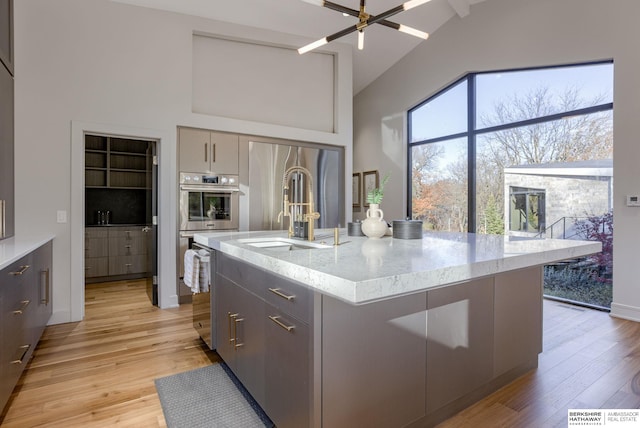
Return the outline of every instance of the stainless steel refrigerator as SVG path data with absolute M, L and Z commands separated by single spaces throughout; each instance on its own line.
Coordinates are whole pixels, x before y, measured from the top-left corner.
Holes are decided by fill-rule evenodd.
M 283 210 L 283 179 L 285 171 L 292 166 L 301 166 L 309 170 L 312 176 L 312 191 L 314 199 L 314 210 L 320 214 L 320 218 L 315 221 L 315 228 L 325 228 L 344 227 L 344 151 L 340 148 L 326 148 L 267 143 L 250 141 L 249 149 L 249 230 L 288 230 L 290 217 L 280 216 L 282 221 L 278 222 L 279 213 Z M 307 180 L 303 174 L 293 173 L 289 181 L 288 198 L 290 202 L 307 202 Z

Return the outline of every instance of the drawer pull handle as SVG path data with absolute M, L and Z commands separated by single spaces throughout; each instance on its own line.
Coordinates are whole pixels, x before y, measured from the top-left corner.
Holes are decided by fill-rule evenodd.
M 30 267 L 30 265 L 22 265 L 19 271 L 11 272 L 10 271 L 10 275 L 18 276 L 19 275 L 23 275 Z
M 245 320 L 242 318 L 234 318 L 234 342 L 235 340 L 234 346 L 234 350 L 236 350 L 240 347 L 244 345 L 244 344 L 239 342 L 238 340 L 237 333 L 237 325 L 240 321 L 241 322 Z
M 289 301 L 294 300 L 295 296 L 296 295 L 289 295 L 285 294 L 278 288 L 268 288 L 268 290 L 277 295 Z
M 232 329 L 232 319 L 233 319 L 237 318 L 238 314 L 233 314 L 230 312 L 228 312 L 228 329 L 229 343 L 234 343 L 235 339 L 233 336 Z
M 44 287 L 44 298 L 41 297 L 40 302 L 40 304 L 48 305 L 50 301 L 50 270 L 47 268 L 40 271 L 41 275 L 41 286 Z M 42 281 L 42 280 L 44 276 L 44 281 Z
M 30 304 L 30 300 L 22 300 L 21 303 L 21 307 L 18 309 L 13 311 L 13 314 L 16 315 L 21 315 L 29 304 Z
M 9 363 L 12 364 L 22 364 L 26 355 L 28 352 L 31 346 L 30 344 L 26 344 L 28 345 L 23 345 L 18 348 L 19 349 L 23 350 L 22 354 L 19 359 L 13 360 Z
M 288 326 L 281 322 L 279 316 L 270 316 L 270 315 L 267 317 L 279 326 L 289 332 L 290 332 L 295 329 L 295 326 Z

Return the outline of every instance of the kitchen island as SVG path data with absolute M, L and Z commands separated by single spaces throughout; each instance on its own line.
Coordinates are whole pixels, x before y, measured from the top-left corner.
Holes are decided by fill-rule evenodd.
M 600 252 L 600 243 L 578 241 L 533 239 L 456 233 L 430 233 L 418 240 L 379 239 L 345 236 L 343 229 L 339 245 L 334 245 L 333 231 L 317 231 L 315 243 L 287 240 L 285 232 L 238 232 L 195 235 L 195 241 L 214 250 L 211 300 L 215 313 L 213 330 L 217 351 L 278 426 L 336 427 L 367 426 L 374 427 L 432 426 L 537 366 L 537 356 L 542 350 L 542 285 L 544 264 Z

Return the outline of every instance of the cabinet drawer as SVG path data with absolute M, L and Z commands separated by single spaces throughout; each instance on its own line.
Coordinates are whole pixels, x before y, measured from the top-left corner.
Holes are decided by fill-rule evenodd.
M 257 267 L 229 256 L 219 251 L 216 265 L 218 274 L 223 276 L 260 297 L 266 298 L 265 272 Z
M 101 238 L 105 239 L 108 238 L 108 228 L 102 227 L 86 227 L 85 230 L 85 239 L 96 239 Z
M 263 283 L 265 288 L 265 297 L 266 301 L 285 313 L 295 317 L 307 323 L 310 323 L 311 311 L 311 291 L 307 288 L 294 282 L 272 274 L 264 273 Z
M 108 240 L 105 236 L 105 238 L 85 238 L 85 257 L 89 258 L 94 257 L 104 257 L 108 256 Z
M 141 255 L 146 254 L 146 242 L 144 237 L 138 236 L 131 238 L 121 236 L 114 238 L 112 236 L 109 240 L 109 250 L 108 252 L 110 257 L 117 256 L 124 256 Z
M 109 258 L 109 275 L 118 275 L 142 273 L 147 272 L 146 265 L 146 256 L 142 255 L 138 255 L 134 256 L 115 256 Z
M 109 261 L 108 257 L 98 257 L 94 258 L 85 258 L 85 277 L 95 277 L 108 276 L 109 272 Z
M 145 236 L 145 232 L 142 231 L 143 226 L 133 226 L 131 227 L 113 227 L 109 229 L 109 238 L 122 238 L 126 240 L 131 240 L 137 238 L 141 238 Z

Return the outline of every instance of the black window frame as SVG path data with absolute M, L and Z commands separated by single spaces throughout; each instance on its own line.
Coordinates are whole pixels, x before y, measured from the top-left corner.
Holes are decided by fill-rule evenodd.
M 475 233 L 477 228 L 476 195 L 476 140 L 478 135 L 558 120 L 570 116 L 584 115 L 613 110 L 613 102 L 578 109 L 501 125 L 476 129 L 476 78 L 481 75 L 522 71 L 542 70 L 608 64 L 614 64 L 613 59 L 600 61 L 544 66 L 475 72 L 469 73 L 448 85 L 407 111 L 407 169 L 406 173 L 407 185 L 407 204 L 406 217 L 412 217 L 412 148 L 419 145 L 434 143 L 463 138 L 467 138 L 468 170 L 468 210 L 467 232 Z M 412 142 L 412 112 L 424 106 L 434 99 L 467 80 L 467 131 L 459 133 L 441 136 L 434 138 Z

